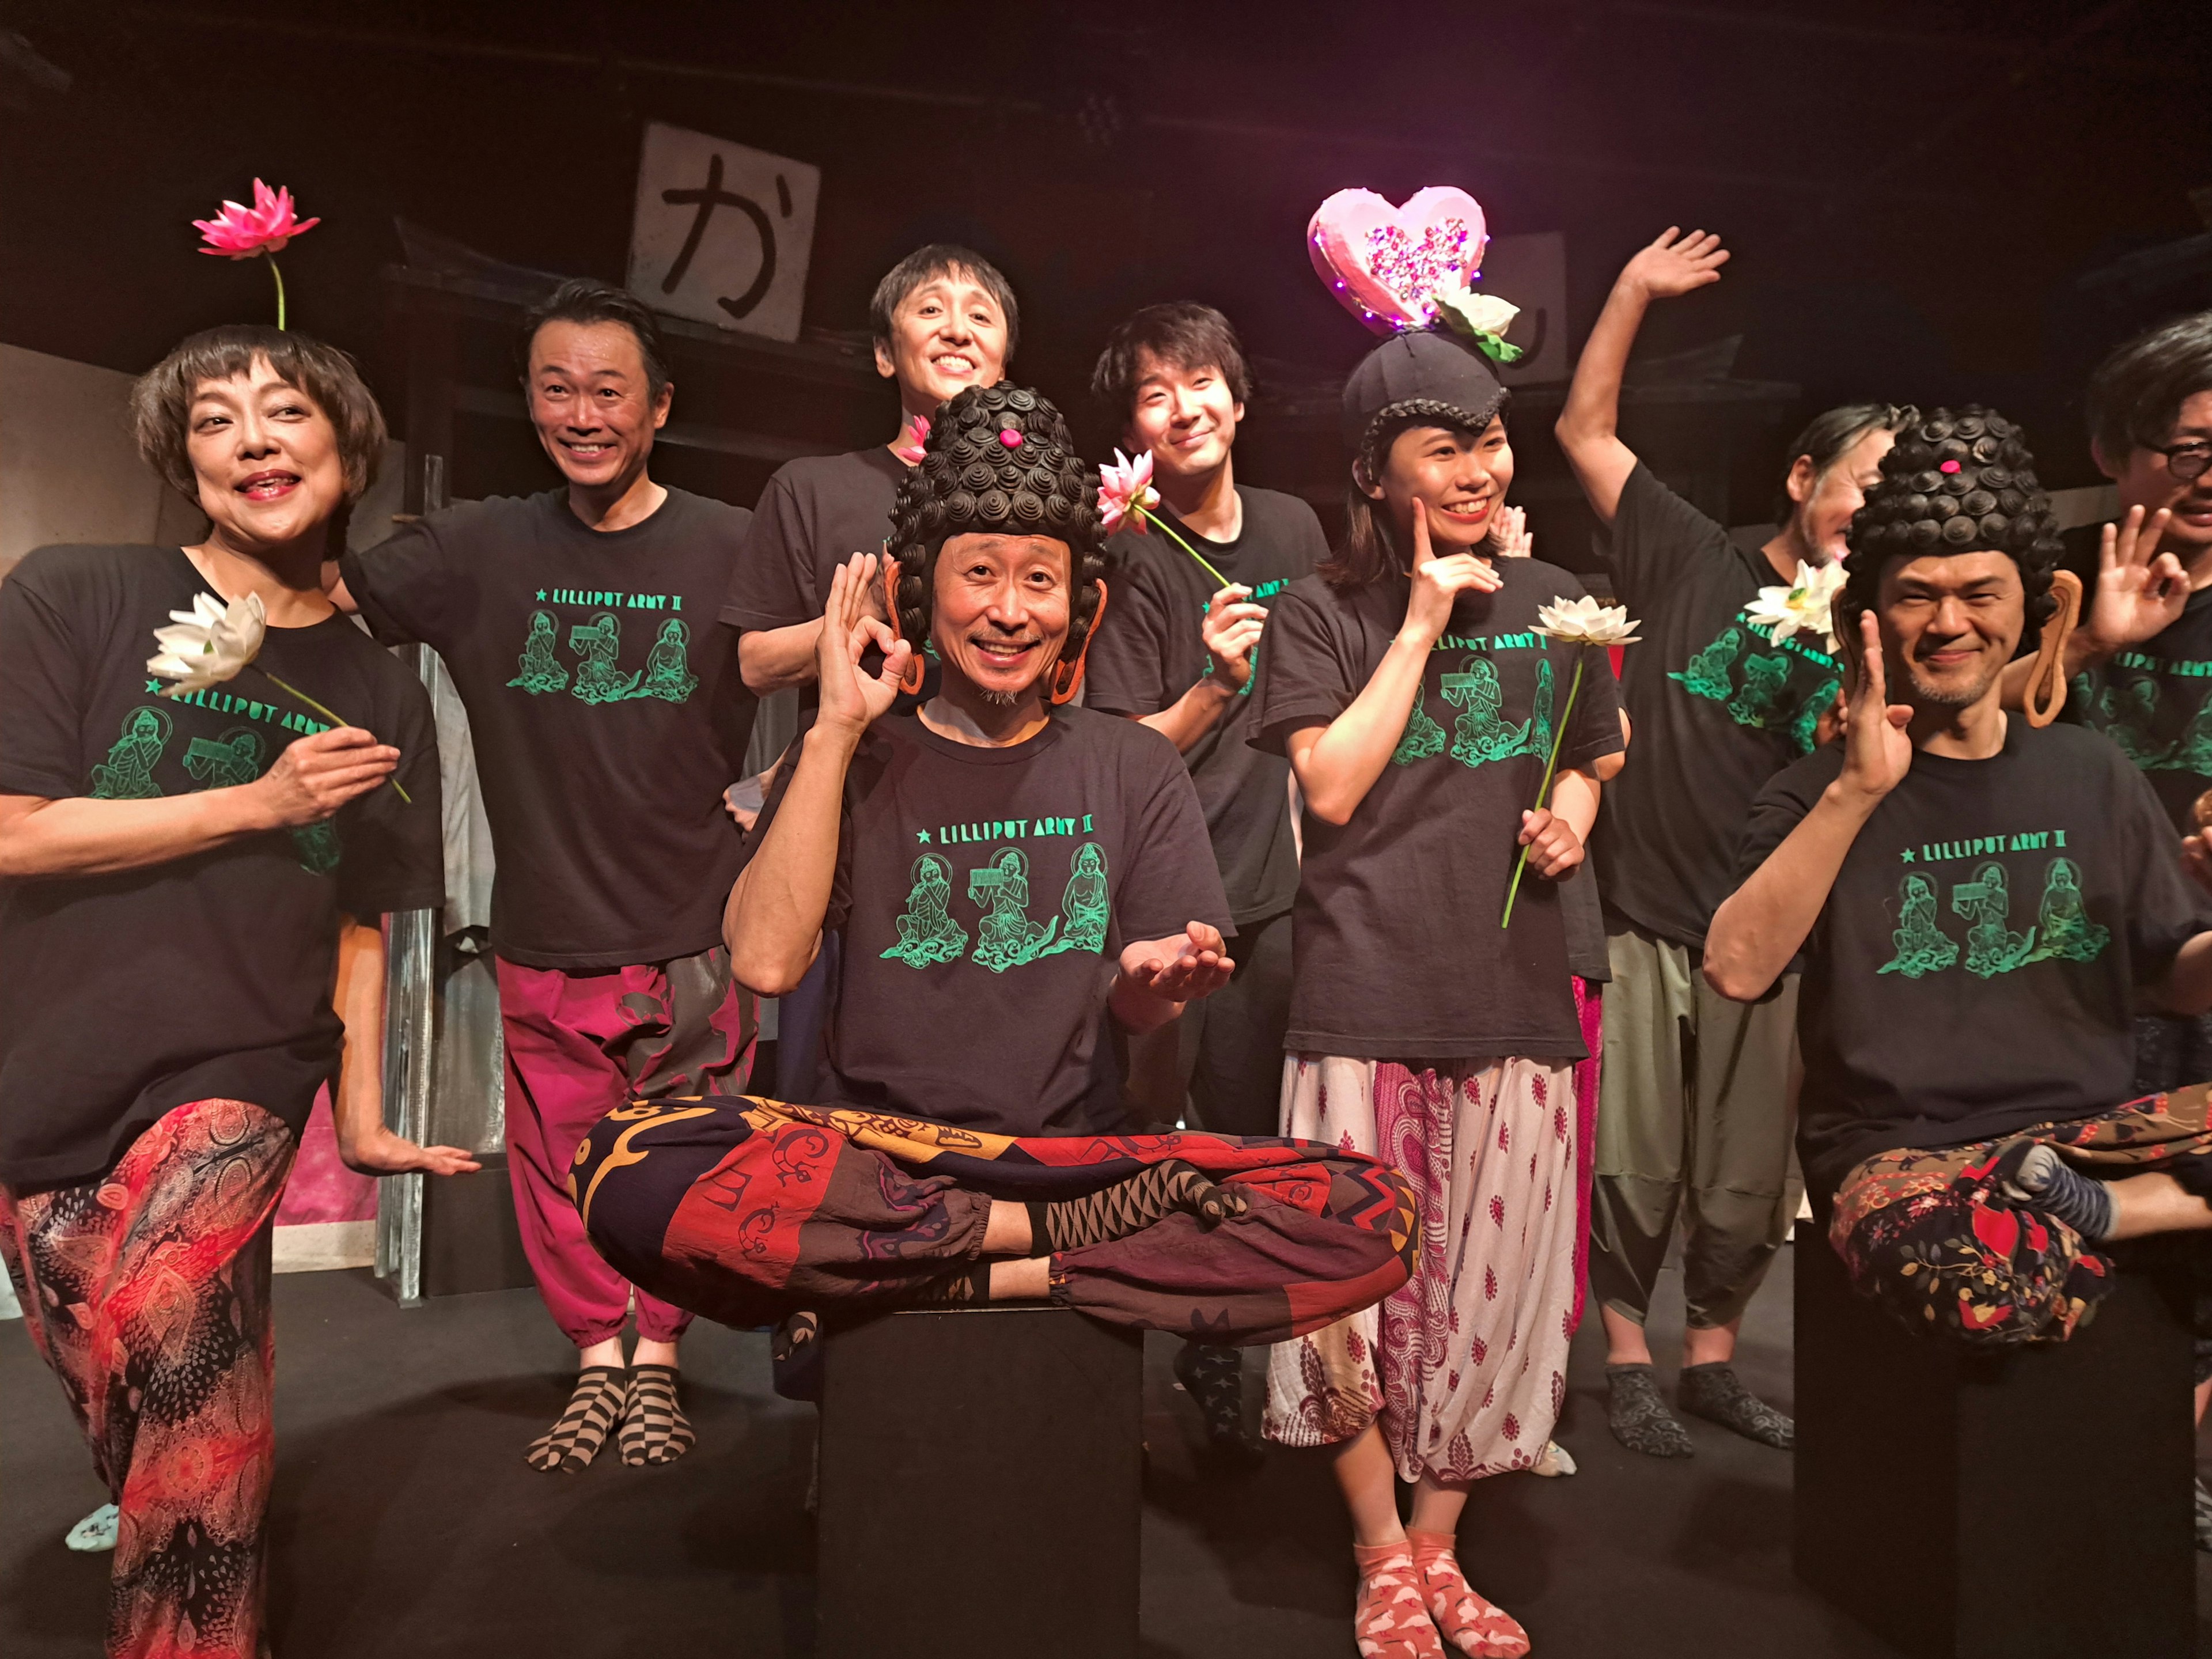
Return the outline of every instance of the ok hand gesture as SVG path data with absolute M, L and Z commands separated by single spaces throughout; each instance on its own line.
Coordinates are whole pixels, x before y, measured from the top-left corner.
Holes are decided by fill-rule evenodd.
M 2143 507 L 2131 507 L 2122 523 L 2103 526 L 2094 601 L 2082 630 L 2089 653 L 2099 659 L 2154 636 L 2179 620 L 2191 592 L 2187 574 L 2174 554 L 2157 551 L 2172 514 L 2163 507 L 2146 520 Z
M 895 637 L 888 625 L 872 612 L 871 596 L 881 561 L 874 554 L 856 554 L 834 573 L 816 650 L 819 690 L 817 724 L 855 737 L 892 706 L 914 648 L 908 641 Z M 883 668 L 872 677 L 861 672 L 860 659 L 871 643 L 884 653 Z

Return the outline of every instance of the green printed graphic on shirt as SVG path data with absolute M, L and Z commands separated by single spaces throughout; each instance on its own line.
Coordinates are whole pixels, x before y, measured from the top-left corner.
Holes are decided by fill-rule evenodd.
M 1923 866 L 1942 861 L 1978 859 L 1969 878 L 1950 886 L 1950 913 L 1967 921 L 1963 967 L 1984 980 L 2039 962 L 2062 960 L 2086 963 L 2097 959 L 2110 944 L 2110 928 L 2090 920 L 2081 890 L 2080 866 L 2063 855 L 2045 860 L 2036 925 L 2021 933 L 2010 927 L 2011 898 L 2006 866 L 1985 854 L 2064 848 L 2064 831 L 2048 830 L 1929 844 L 1900 850 L 1902 862 Z M 1877 971 L 1917 979 L 1960 963 L 1961 945 L 1942 926 L 1937 878 L 1912 871 L 1900 879 L 1898 924 L 1892 935 L 1896 954 Z
M 1071 873 L 1062 896 L 1060 939 L 1038 953 L 1048 956 L 1073 950 L 1098 953 L 1103 951 L 1109 921 L 1109 894 L 1104 852 L 1096 842 L 1087 842 L 1078 849 L 1071 862 Z
M 106 762 L 94 765 L 88 794 L 93 799 L 130 799 L 159 798 L 163 793 L 153 775 L 153 769 L 161 758 L 173 728 L 171 715 L 166 709 L 143 705 L 125 717 L 118 740 L 111 746 Z
M 1723 704 L 1732 720 L 1746 727 L 1785 733 L 1802 754 L 1814 748 L 1820 717 L 1832 700 L 1841 678 L 1836 659 L 1796 634 L 1775 641 L 1769 628 L 1742 612 L 1709 645 L 1692 656 L 1683 668 L 1667 674 L 1691 695 Z M 1803 696 L 1792 695 L 1792 682 L 1806 689 Z
M 1508 726 L 1503 717 L 1503 695 L 1495 664 L 1486 656 L 1470 655 L 1462 672 L 1441 676 L 1441 695 L 1447 703 L 1462 711 L 1454 723 L 1453 758 L 1471 768 L 1524 753 L 1528 738 L 1530 721 Z
M 966 953 L 969 936 L 948 914 L 951 891 L 950 862 L 935 853 L 924 853 L 915 860 L 905 910 L 896 920 L 899 943 L 881 953 L 882 957 L 898 959 L 916 969 L 957 960 Z
M 1407 766 L 1443 752 L 1448 741 L 1443 728 L 1427 714 L 1418 693 L 1400 739 L 1390 757 L 1391 763 Z
M 1552 662 L 1547 659 L 1538 664 L 1537 684 L 1532 702 L 1532 714 L 1528 726 L 1525 752 L 1548 760 L 1554 740 L 1553 720 L 1553 674 Z
M 2102 732 L 2140 769 L 2148 771 L 2179 771 L 2212 779 L 2212 661 L 2155 656 L 2139 650 L 2117 653 L 2103 671 L 2102 684 L 2087 672 L 2076 676 L 2070 689 L 2085 724 Z
M 1897 951 L 1894 957 L 1876 971 L 1880 973 L 1898 973 L 1911 980 L 1953 966 L 1960 954 L 1957 944 L 1942 933 L 1937 921 L 1937 903 L 1935 888 L 1929 878 L 1914 872 L 1902 878 L 1899 924 L 1892 936 Z
M 183 764 L 188 775 L 199 781 L 204 788 L 234 787 L 255 781 L 264 771 L 267 749 L 260 735 L 249 728 L 235 727 L 225 732 L 219 739 L 194 738 L 189 744 Z
M 568 646 L 580 659 L 570 693 L 578 698 L 594 704 L 620 701 L 633 696 L 643 673 L 635 670 L 625 678 L 619 670 L 620 622 L 611 612 L 601 612 L 587 623 L 573 626 L 569 631 Z
M 701 684 L 687 661 L 690 636 L 688 623 L 673 614 L 683 611 L 683 595 L 556 587 L 537 589 L 514 677 L 505 684 L 532 696 L 568 692 L 587 704 L 598 705 L 647 697 L 680 704 L 689 700 Z M 642 668 L 624 672 L 621 663 L 622 618 L 626 611 L 662 613 Z M 562 625 L 556 607 L 575 607 L 587 614 L 569 623 L 565 647 L 576 659 L 573 666 L 562 659 Z
M 969 872 L 968 900 L 984 908 L 972 959 L 997 973 L 1026 963 L 1042 955 L 1057 930 L 1060 920 L 1057 915 L 1042 927 L 1030 921 L 1026 911 L 1030 901 L 1028 856 L 1018 848 L 1005 846 L 994 851 L 988 864 Z
M 568 688 L 569 674 L 555 656 L 556 633 L 553 614 L 543 609 L 532 611 L 527 637 L 519 660 L 519 673 L 506 684 L 533 694 L 559 692 Z
M 325 875 L 335 871 L 342 860 L 341 841 L 334 818 L 289 830 L 299 863 L 312 874 Z

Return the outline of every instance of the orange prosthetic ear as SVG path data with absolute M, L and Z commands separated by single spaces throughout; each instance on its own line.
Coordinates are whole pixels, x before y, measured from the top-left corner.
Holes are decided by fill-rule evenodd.
M 1089 645 L 1095 638 L 1106 611 L 1109 594 L 1107 583 L 1102 579 L 1097 582 L 1098 601 L 1081 648 L 1072 664 L 1063 660 L 1054 665 L 1049 688 L 1049 699 L 1053 705 L 1062 705 L 1073 700 L 1081 687 Z
M 2065 647 L 2079 617 L 2082 591 L 2080 579 L 2071 571 L 2059 570 L 2051 577 L 2052 613 L 2044 625 L 2025 699 L 2025 711 L 2031 726 L 2041 727 L 2049 725 L 2063 708 L 2068 690 L 2064 670 Z
M 890 630 L 895 639 L 902 638 L 897 598 L 897 583 L 901 566 L 886 550 L 884 579 L 884 601 Z M 913 647 L 909 659 L 899 678 L 899 689 L 908 696 L 917 696 L 922 688 L 926 674 L 921 642 L 909 641 Z

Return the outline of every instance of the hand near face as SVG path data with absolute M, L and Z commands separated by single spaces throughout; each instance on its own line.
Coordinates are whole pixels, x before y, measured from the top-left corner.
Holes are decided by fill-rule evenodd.
M 869 590 L 874 586 L 880 561 L 874 554 L 857 554 L 834 572 L 817 648 L 819 697 L 817 724 L 855 735 L 890 708 L 899 692 L 899 681 L 913 653 L 910 644 L 894 636 L 887 624 L 871 613 Z M 865 673 L 860 665 L 865 651 L 872 644 L 884 653 L 884 665 L 875 676 Z
M 1407 630 L 1431 645 L 1448 627 L 1455 596 L 1462 592 L 1495 592 L 1503 586 L 1503 580 L 1486 561 L 1471 554 L 1455 554 L 1437 558 L 1431 548 L 1425 512 L 1418 504 L 1411 519 L 1413 550 L 1412 584 L 1406 619 Z
M 1544 808 L 1524 811 L 1519 843 L 1528 848 L 1528 866 L 1542 878 L 1557 881 L 1566 877 L 1583 862 L 1586 851 L 1568 822 Z
M 1201 621 L 1201 637 L 1212 662 L 1211 672 L 1233 690 L 1240 690 L 1249 681 L 1254 669 L 1250 653 L 1260 639 L 1268 614 L 1265 607 L 1249 602 L 1250 587 L 1233 583 L 1214 594 Z
M 1236 964 L 1225 953 L 1225 944 L 1218 930 L 1200 921 L 1189 922 L 1182 936 L 1133 944 L 1125 949 L 1121 958 L 1121 975 L 1133 986 L 1164 1000 L 1184 1003 L 1208 996 L 1228 982 Z
M 1860 614 L 1860 649 L 1844 738 L 1844 763 L 1838 782 L 1861 796 L 1879 800 L 1898 785 L 1910 769 L 1914 749 L 1906 731 L 1913 712 L 1909 706 L 1888 704 L 1886 693 L 1886 671 L 1877 620 L 1870 611 Z
M 1492 524 L 1490 542 L 1492 551 L 1501 557 L 1533 557 L 1533 535 L 1526 529 L 1526 509 L 1516 506 L 1505 506 L 1498 509 Z
M 2094 601 L 2083 629 L 2092 646 L 2105 655 L 2151 638 L 2179 620 L 2191 592 L 2186 572 L 2174 554 L 2157 551 L 2172 515 L 2163 507 L 2147 519 L 2141 505 L 2130 508 L 2122 522 L 2103 526 Z
M 1684 234 L 1674 225 L 1630 259 L 1617 281 L 1620 286 L 1639 289 L 1650 299 L 1676 297 L 1720 280 L 1720 267 L 1731 258 L 1717 236 L 1697 229 Z

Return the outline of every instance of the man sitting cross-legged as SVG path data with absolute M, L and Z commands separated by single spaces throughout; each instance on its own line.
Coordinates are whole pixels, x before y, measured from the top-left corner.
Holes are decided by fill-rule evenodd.
M 2066 1338 L 2112 1282 L 2104 1243 L 2153 1232 L 2212 1229 L 2212 1130 L 2203 1085 L 2130 1102 L 2137 992 L 2185 1013 L 2212 1005 L 2212 914 L 2187 881 L 2165 812 L 2142 776 L 2105 737 L 2004 711 L 2002 673 L 2031 624 L 2044 625 L 2034 682 L 2056 680 L 2072 597 L 2053 583 L 2058 543 L 2026 447 L 2002 418 L 1974 408 L 1941 411 L 1901 434 L 1850 529 L 1850 582 L 1838 606 L 1842 630 L 1861 650 L 1845 739 L 1779 773 L 1755 805 L 1743 848 L 1743 883 L 1714 917 L 1704 969 L 1715 989 L 1742 1001 L 1760 996 L 1802 951 L 1801 1149 L 1809 1186 L 1833 1200 L 1829 1234 L 1856 1286 L 1917 1328 L 1984 1348 Z
M 1195 793 L 1172 743 L 1139 724 L 1072 707 L 1088 635 L 1103 603 L 1095 489 L 1055 410 L 1032 392 L 1003 385 L 966 392 L 946 406 L 898 498 L 888 625 L 871 614 L 878 560 L 859 555 L 834 574 L 817 645 L 820 710 L 767 803 L 724 919 L 735 975 L 762 994 L 781 994 L 807 972 L 826 931 L 843 933 L 826 1042 L 830 1106 L 796 1106 L 741 1097 L 640 1103 L 605 1121 L 579 1150 L 573 1185 L 591 1237 L 621 1272 L 656 1294 L 728 1323 L 757 1324 L 831 1305 L 1048 1298 L 1122 1323 L 1203 1331 L 1218 1342 L 1270 1341 L 1368 1305 L 1404 1280 L 1413 1202 L 1405 1185 L 1372 1160 L 1301 1142 L 1183 1134 L 1118 1137 L 1091 1120 L 1092 1047 L 1105 1014 L 1134 1032 L 1155 1028 L 1228 980 L 1223 893 Z M 911 716 L 890 712 L 923 640 L 942 663 L 942 690 Z M 859 666 L 871 645 L 885 657 L 876 675 Z

